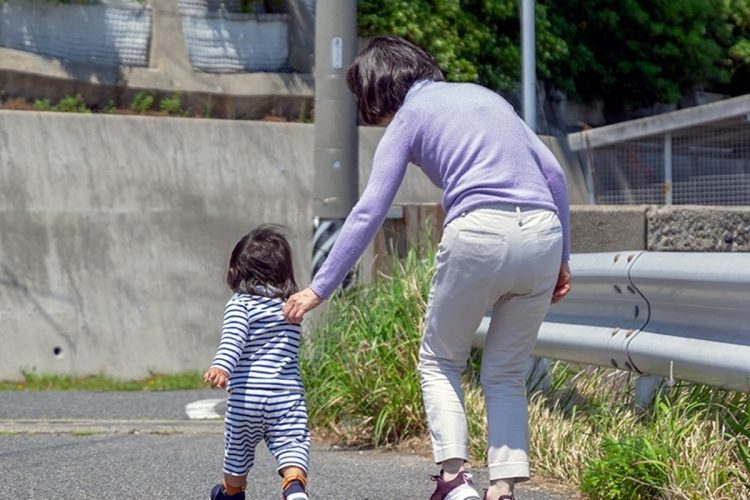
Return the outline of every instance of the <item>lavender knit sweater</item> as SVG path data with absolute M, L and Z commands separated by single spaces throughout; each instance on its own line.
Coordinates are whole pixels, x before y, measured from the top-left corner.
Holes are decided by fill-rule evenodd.
M 443 190 L 442 204 L 446 214 L 446 224 L 463 212 L 492 204 L 505 203 L 526 207 L 551 209 L 557 213 L 563 227 L 563 260 L 568 261 L 570 252 L 569 209 L 566 183 L 563 170 L 551 152 L 517 115 L 510 104 L 494 92 L 474 84 L 422 81 L 412 86 L 404 102 L 387 128 L 375 152 L 371 174 L 362 195 L 347 218 L 339 236 L 325 262 L 309 287 L 322 298 L 328 298 L 360 257 L 380 227 L 404 177 L 409 161 L 419 166 L 432 182 Z

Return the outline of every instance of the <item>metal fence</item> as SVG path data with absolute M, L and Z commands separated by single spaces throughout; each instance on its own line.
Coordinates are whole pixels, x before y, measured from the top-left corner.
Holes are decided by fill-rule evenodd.
M 750 114 L 742 116 L 600 146 L 585 146 L 578 151 L 585 165 L 590 201 L 601 204 L 674 204 L 723 205 L 750 205 Z M 583 145 L 587 134 L 583 132 Z

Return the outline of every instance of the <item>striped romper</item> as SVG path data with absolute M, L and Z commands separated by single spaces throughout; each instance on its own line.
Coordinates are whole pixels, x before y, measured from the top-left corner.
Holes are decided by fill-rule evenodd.
M 227 474 L 245 476 L 253 465 L 256 445 L 263 440 L 276 461 L 279 474 L 285 467 L 296 466 L 307 472 L 310 446 L 304 390 L 299 370 L 298 357 L 300 341 L 300 326 L 286 322 L 282 314 L 283 300 L 264 296 L 235 293 L 225 307 L 221 340 L 211 367 L 222 369 L 230 375 L 227 389 L 229 393 L 225 418 L 225 447 L 223 470 Z

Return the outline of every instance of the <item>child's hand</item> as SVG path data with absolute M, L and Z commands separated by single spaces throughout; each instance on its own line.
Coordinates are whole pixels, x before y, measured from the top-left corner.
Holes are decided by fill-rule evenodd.
M 226 387 L 228 380 L 229 375 L 224 371 L 218 368 L 212 367 L 206 371 L 203 378 L 204 382 L 209 384 L 213 387 L 218 388 L 222 388 Z

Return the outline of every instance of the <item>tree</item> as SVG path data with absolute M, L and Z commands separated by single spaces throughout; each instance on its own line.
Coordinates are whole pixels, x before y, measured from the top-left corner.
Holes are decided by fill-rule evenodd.
M 736 93 L 750 93 L 750 0 L 536 0 L 537 75 L 548 87 L 561 90 L 571 97 L 584 101 L 603 100 L 609 120 L 616 120 L 627 107 L 647 106 L 658 102 L 677 103 L 688 90 L 698 88 Z M 359 0 L 359 32 L 364 37 L 390 32 L 409 39 L 432 52 L 449 80 L 477 82 L 500 91 L 513 90 L 520 77 L 520 51 L 519 0 Z
M 549 6 L 552 31 L 568 43 L 570 57 L 555 61 L 553 76 L 549 83 L 584 101 L 599 99 L 604 101 L 606 114 L 610 120 L 618 118 L 626 107 L 645 106 L 660 102 L 677 103 L 688 89 L 709 88 L 730 82 L 733 74 L 727 59 L 733 36 L 732 4 L 749 4 L 746 0 L 544 0 Z
M 360 36 L 366 37 L 386 33 L 394 34 L 408 39 L 434 54 L 441 68 L 449 80 L 478 82 L 498 90 L 510 90 L 515 86 L 520 74 L 519 22 L 518 0 L 360 0 L 358 4 Z M 549 31 L 550 24 L 546 19 L 546 8 L 542 5 L 538 10 L 537 41 L 538 51 L 538 70 L 541 76 L 550 76 L 549 63 L 565 55 L 566 45 Z

